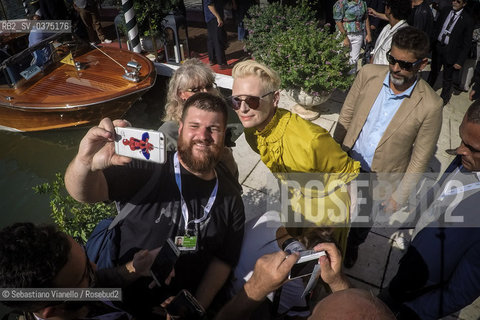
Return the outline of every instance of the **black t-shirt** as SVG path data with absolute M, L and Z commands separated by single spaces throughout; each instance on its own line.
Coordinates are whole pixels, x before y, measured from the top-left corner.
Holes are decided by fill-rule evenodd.
M 162 165 L 134 160 L 127 166 L 115 166 L 104 171 L 109 190 L 109 197 L 122 207 L 146 184 L 156 170 L 160 170 L 160 177 L 154 187 L 142 199 L 120 224 L 120 243 L 118 264 L 122 264 L 131 260 L 135 252 L 141 249 L 153 249 L 163 245 L 167 238 L 174 240 L 175 235 L 184 235 L 184 221 L 181 210 L 180 193 L 175 180 L 173 161 L 173 153 L 168 153 L 167 162 Z M 237 263 L 243 237 L 245 216 L 243 203 L 237 187 L 226 177 L 227 173 L 221 168 L 217 166 L 216 170 L 219 184 L 216 199 L 207 219 L 198 224 L 198 250 L 193 253 L 183 253 L 175 265 L 175 275 L 176 286 L 192 290 L 196 288 L 212 258 L 216 257 L 233 267 Z M 204 212 L 203 207 L 207 203 L 215 184 L 215 179 L 208 181 L 203 180 L 191 174 L 181 166 L 182 192 L 188 207 L 190 216 L 188 221 L 201 218 Z
M 425 32 L 428 36 L 430 41 L 432 40 L 433 26 L 434 21 L 433 20 L 433 14 L 427 2 L 423 1 L 420 5 L 414 6 L 408 18 L 407 19 L 407 23 L 411 26 L 413 26 L 418 29 Z

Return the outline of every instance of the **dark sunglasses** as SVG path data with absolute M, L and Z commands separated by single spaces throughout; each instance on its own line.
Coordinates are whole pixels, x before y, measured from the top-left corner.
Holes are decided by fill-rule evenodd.
M 196 87 L 183 90 L 187 92 L 197 93 L 203 90 L 207 90 L 207 91 L 212 89 L 213 88 L 217 88 L 217 86 L 215 82 L 214 83 L 199 87 Z
M 243 99 L 242 99 L 238 96 L 230 96 L 229 99 L 231 103 L 232 108 L 235 110 L 239 110 L 241 106 L 242 101 L 246 103 L 249 108 L 255 110 L 259 108 L 260 103 L 260 99 L 262 99 L 267 96 L 275 92 L 276 91 L 272 91 L 265 94 L 260 97 L 257 96 L 241 95 L 247 97 Z
M 452 2 L 463 3 L 465 2 L 462 0 L 452 0 Z
M 391 50 L 389 50 L 386 55 L 389 64 L 394 65 L 397 63 L 399 64 L 400 68 L 407 71 L 411 71 L 413 67 L 420 63 L 424 59 L 420 59 L 414 62 L 409 62 L 401 60 L 398 60 L 389 54 Z

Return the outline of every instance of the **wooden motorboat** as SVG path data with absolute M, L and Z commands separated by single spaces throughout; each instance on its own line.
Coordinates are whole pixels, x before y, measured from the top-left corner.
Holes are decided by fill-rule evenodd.
M 143 56 L 129 51 L 111 47 L 98 47 L 82 41 L 71 34 L 59 34 L 48 38 L 10 57 L 5 51 L 0 52 L 0 81 L 0 129 L 12 131 L 35 131 L 55 129 L 97 123 L 104 117 L 120 118 L 141 95 L 154 85 L 156 77 L 155 67 L 152 62 Z

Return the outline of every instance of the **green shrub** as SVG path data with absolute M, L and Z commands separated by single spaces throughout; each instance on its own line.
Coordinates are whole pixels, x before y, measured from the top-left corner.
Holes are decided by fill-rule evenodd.
M 178 4 L 178 0 L 134 0 L 134 8 L 136 15 L 137 22 L 141 33 L 144 36 L 163 36 L 163 29 L 161 24 L 163 20 Z
M 282 87 L 287 89 L 298 88 L 314 96 L 337 89 L 343 90 L 348 89 L 352 82 L 354 75 L 347 75 L 351 67 L 348 63 L 348 48 L 341 46 L 340 41 L 328 33 L 328 27 L 322 28 L 317 27 L 314 23 L 310 23 L 299 30 L 299 28 L 290 29 L 283 33 L 273 36 L 272 41 L 272 47 L 269 53 L 264 57 L 262 57 L 263 62 L 279 73 L 282 83 Z
M 91 233 L 97 224 L 103 219 L 116 215 L 116 209 L 113 203 L 108 204 L 104 203 L 87 204 L 79 202 L 69 196 L 65 188 L 63 177 L 60 173 L 57 173 L 54 181 L 45 183 L 34 187 L 35 194 L 47 194 L 50 198 L 50 206 L 52 210 L 50 215 L 53 221 L 59 228 L 62 231 L 77 239 L 81 240 L 85 243 Z
M 256 60 L 261 60 L 263 56 L 269 52 L 273 36 L 277 35 L 294 28 L 305 25 L 310 21 L 315 19 L 314 13 L 306 4 L 295 7 L 284 6 L 279 3 L 275 2 L 264 6 L 257 5 L 251 7 L 248 12 L 249 18 L 244 19 L 245 28 L 249 35 L 245 43 L 245 48 Z
M 328 31 L 329 25 L 320 28 L 315 20 L 314 13 L 309 7 L 307 1 L 300 1 L 296 7 L 283 6 L 278 3 L 269 4 L 263 7 L 255 6 L 249 10 L 250 18 L 244 21 L 249 34 L 245 44 L 245 49 L 258 61 L 267 65 L 279 73 L 282 83 L 282 89 L 303 89 L 307 94 L 320 95 L 324 92 L 330 92 L 336 89 L 344 90 L 349 88 L 353 81 L 353 75 L 348 74 L 352 66 L 348 65 L 349 55 L 349 49 L 342 46 L 343 38 L 338 34 L 331 35 Z

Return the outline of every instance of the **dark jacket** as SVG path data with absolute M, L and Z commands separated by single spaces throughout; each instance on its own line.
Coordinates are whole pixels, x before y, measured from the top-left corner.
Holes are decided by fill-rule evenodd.
M 407 23 L 411 26 L 413 26 L 420 30 L 424 31 L 428 36 L 430 41 L 432 41 L 433 33 L 433 22 L 434 20 L 432 11 L 426 1 L 424 1 L 419 5 L 414 7 L 409 17 L 408 16 Z
M 469 13 L 464 9 L 453 28 L 450 36 L 448 45 L 446 47 L 446 53 L 444 57 L 446 61 L 442 62 L 446 64 L 458 64 L 462 66 L 467 58 L 470 49 L 473 32 L 473 26 L 474 24 L 473 19 Z M 451 8 L 447 8 L 441 11 L 439 18 L 435 24 L 434 28 L 434 38 L 438 43 L 438 36 L 442 29 L 444 22 L 448 18 Z
M 39 5 L 40 3 L 40 9 L 42 16 L 42 20 L 65 20 L 69 19 L 66 6 L 64 0 L 40 0 Z

